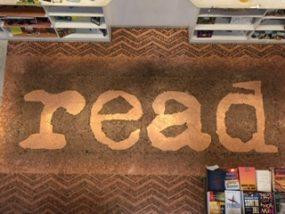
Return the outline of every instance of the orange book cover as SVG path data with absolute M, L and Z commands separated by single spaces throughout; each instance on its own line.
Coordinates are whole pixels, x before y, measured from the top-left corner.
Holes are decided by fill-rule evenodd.
M 242 190 L 247 191 L 255 191 L 256 189 L 256 171 L 254 167 L 238 167 L 239 171 L 240 185 Z

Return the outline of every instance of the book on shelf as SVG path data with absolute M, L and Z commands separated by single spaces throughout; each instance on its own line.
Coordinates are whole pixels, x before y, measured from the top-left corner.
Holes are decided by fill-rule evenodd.
M 277 192 L 275 194 L 275 205 L 276 213 L 279 214 L 284 214 L 285 212 L 285 193 Z
M 198 17 L 197 22 L 197 24 L 214 24 L 216 19 L 215 17 Z
M 58 34 L 60 38 L 62 38 L 66 36 L 71 34 L 76 33 L 76 29 L 73 29 L 66 28 L 62 29 L 57 29 Z
M 17 0 L 16 4 L 19 5 L 32 5 L 39 6 L 40 4 L 40 0 Z
M 28 18 L 18 19 L 20 18 L 12 18 L 6 17 L 2 19 L 4 23 L 4 27 L 13 27 L 11 26 L 17 27 L 15 26 L 20 27 L 31 26 L 39 28 L 50 28 L 51 26 L 51 24 L 48 18 L 44 17 Z
M 280 17 L 285 16 L 285 10 L 283 9 L 284 10 L 280 9 L 275 10 L 269 11 L 266 13 L 266 16 L 282 16 Z
M 77 16 L 71 16 L 71 21 L 75 22 L 79 20 L 79 17 Z
M 17 35 L 21 35 L 23 32 L 21 28 L 22 27 L 12 27 L 10 28 L 9 29 L 10 33 L 14 36 Z
M 253 18 L 247 17 L 232 17 L 230 23 L 231 24 L 241 24 L 248 25 L 252 24 Z
M 226 171 L 222 169 L 218 168 L 217 169 L 211 170 L 212 169 L 207 169 L 207 183 L 208 191 L 224 191 L 225 189 L 225 181 Z
M 56 16 L 55 19 L 56 21 L 60 21 L 71 22 L 72 20 L 72 16 Z
M 256 192 L 243 192 L 243 196 L 242 197 L 244 202 L 243 211 L 244 214 L 258 214 L 260 213 L 260 209 L 259 194 Z
M 240 188 L 239 180 L 238 169 L 236 168 L 231 168 L 226 171 L 225 182 L 225 189 L 228 190 L 239 190 Z
M 99 29 L 100 31 L 103 35 L 104 36 L 108 35 L 107 34 L 107 29 Z
M 217 17 L 215 21 L 215 24 L 230 24 L 231 20 L 231 18 L 229 17 Z
M 273 193 L 269 192 L 262 192 L 264 193 L 259 193 L 260 210 L 260 213 L 265 214 L 275 214 L 275 210 L 274 199 Z
M 274 183 L 273 181 L 274 190 L 277 192 L 285 192 L 285 168 L 275 168 L 274 171 Z
M 272 181 L 271 176 L 272 178 L 271 171 L 267 170 L 256 170 L 256 175 L 257 187 L 257 191 L 264 192 L 271 192 L 272 190 Z
M 29 26 L 27 27 L 11 27 L 6 29 L 15 37 L 27 37 L 34 38 L 32 37 L 39 38 L 53 38 L 57 37 L 55 30 L 52 28 L 34 28 Z
M 240 184 L 241 190 L 246 191 L 256 191 L 256 171 L 254 167 L 238 167 L 239 175 Z
M 252 35 L 251 37 L 254 39 L 265 39 L 270 40 L 268 39 L 273 40 L 281 40 L 285 39 L 285 32 L 283 31 L 255 31 Z
M 63 0 L 43 0 L 41 1 L 52 3 L 63 3 Z
M 225 193 L 225 213 L 228 214 L 242 214 L 242 205 L 243 203 L 241 199 L 241 193 L 240 191 L 236 191 L 226 190 Z
M 91 16 L 90 21 L 98 26 L 102 25 L 101 24 L 101 19 L 102 21 L 101 17 L 92 17 Z
M 80 3 L 82 1 L 80 0 L 67 0 L 67 1 L 75 3 Z
M 197 37 L 200 38 L 211 38 L 213 34 L 213 31 L 200 30 L 198 31 L 197 32 Z
M 225 214 L 225 193 L 223 192 L 208 191 L 207 194 L 207 208 L 208 214 Z

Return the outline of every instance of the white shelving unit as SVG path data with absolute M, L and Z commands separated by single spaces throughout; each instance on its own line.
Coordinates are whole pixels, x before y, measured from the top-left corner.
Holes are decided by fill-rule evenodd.
M 106 29 L 107 27 L 106 23 L 103 20 L 102 23 L 99 25 L 97 25 L 93 23 L 89 20 L 89 17 L 85 19 L 81 18 L 80 18 L 76 21 L 63 21 L 57 20 L 53 18 L 52 17 L 52 21 L 54 28 L 65 28 L 86 29 Z
M 213 8 L 201 8 L 198 15 L 196 25 L 189 29 L 190 43 L 285 43 L 285 9 L 239 9 L 233 8 L 229 9 Z M 213 0 L 208 2 L 214 2 Z
M 20 19 L 28 19 L 28 15 L 15 13 L 15 16 L 11 12 L 4 16 L 5 12 L 5 7 L 2 11 L 2 16 L 0 10 L 0 20 L 4 20 L 0 22 L 0 39 L 11 40 L 21 40 L 44 41 L 85 41 L 108 42 L 111 40 L 111 31 L 104 13 L 104 7 L 112 0 L 80 0 L 80 2 L 75 2 L 64 0 L 60 3 L 56 3 L 40 0 L 38 5 L 29 5 L 29 7 L 38 7 L 42 8 L 44 13 L 41 15 L 49 20 L 50 24 L 48 32 L 52 31 L 54 33 L 44 33 L 36 35 L 16 34 L 11 31 L 12 27 L 7 26 L 7 24 L 4 24 L 6 19 L 18 17 Z M 21 7 L 21 6 L 17 0 L 0 0 L 0 8 L 4 6 L 13 5 Z M 24 26 L 17 26 L 15 27 L 25 28 L 33 27 L 28 25 Z M 33 26 L 36 28 L 41 26 Z
M 49 2 L 42 0 L 40 0 L 42 6 L 60 6 L 77 7 L 103 7 L 107 5 L 111 0 L 80 0 L 80 2 L 73 2 L 66 0 L 62 0 L 62 2 L 61 3 L 57 3 Z
M 283 0 L 190 0 L 196 7 L 201 8 L 233 8 L 254 9 L 285 9 L 285 1 Z

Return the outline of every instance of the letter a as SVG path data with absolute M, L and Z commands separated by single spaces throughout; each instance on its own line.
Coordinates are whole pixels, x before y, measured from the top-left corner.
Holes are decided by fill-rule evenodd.
M 264 110 L 263 99 L 261 91 L 261 81 L 252 81 L 248 82 L 244 82 L 232 84 L 234 88 L 245 89 L 251 90 L 255 93 L 251 94 L 230 93 L 222 99 L 218 106 L 217 111 L 217 134 L 219 135 L 220 141 L 223 146 L 230 151 L 235 152 L 248 152 L 253 150 L 257 152 L 264 153 L 275 153 L 279 151 L 276 146 L 270 145 L 266 145 L 264 137 L 265 125 L 265 117 Z M 225 121 L 226 113 L 232 104 L 245 104 L 253 106 L 256 110 L 257 122 L 257 132 L 253 134 L 253 138 L 244 144 L 239 138 L 233 138 L 227 134 Z
M 84 97 L 75 91 L 66 91 L 62 93 L 58 94 L 50 94 L 42 90 L 38 90 L 31 92 L 24 97 L 25 101 L 36 102 L 41 102 L 44 106 L 41 115 L 40 125 L 40 129 L 39 133 L 31 135 L 25 140 L 19 143 L 22 148 L 37 149 L 48 149 L 50 150 L 63 148 L 66 144 L 65 136 L 61 134 L 53 133 L 53 127 L 51 124 L 53 114 L 58 108 L 62 107 L 66 109 L 68 113 L 75 115 L 81 112 L 85 105 L 85 101 Z
M 139 139 L 140 129 L 133 131 L 127 139 L 117 142 L 109 138 L 105 134 L 102 129 L 102 122 L 108 120 L 127 120 L 131 121 L 140 119 L 143 113 L 142 111 L 142 107 L 139 101 L 135 96 L 123 91 L 114 91 L 110 90 L 105 92 L 99 96 L 97 100 L 93 106 L 91 112 L 91 117 L 90 122 L 91 128 L 94 134 L 96 139 L 101 143 L 106 145 L 110 148 L 114 150 L 122 150 L 127 149 L 133 146 Z M 100 111 L 105 104 L 110 101 L 119 97 L 120 96 L 132 105 L 133 108 L 127 113 L 121 114 L 122 113 L 110 114 L 99 114 Z
M 164 151 L 175 151 L 187 145 L 191 148 L 196 151 L 203 151 L 210 145 L 211 139 L 209 135 L 201 132 L 202 127 L 201 122 L 201 109 L 200 111 L 201 106 L 195 97 L 182 92 L 169 91 L 161 94 L 156 98 L 153 104 L 153 108 L 157 116 L 147 128 L 148 134 L 153 146 L 160 149 Z M 165 105 L 167 101 L 172 99 L 175 100 L 187 107 L 185 111 L 172 114 L 165 114 Z M 177 136 L 173 137 L 167 137 L 161 132 L 168 127 L 176 125 L 181 125 L 186 124 L 188 128 L 182 133 Z

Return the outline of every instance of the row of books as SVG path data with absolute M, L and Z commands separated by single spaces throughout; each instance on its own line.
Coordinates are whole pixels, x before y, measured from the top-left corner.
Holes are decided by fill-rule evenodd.
M 213 167 L 207 167 L 207 178 L 208 190 L 211 191 L 237 190 L 248 191 L 273 192 L 272 191 L 280 192 L 285 192 L 285 168 L 278 168 L 267 170 L 268 169 L 262 170 L 257 170 L 253 167 L 241 167 L 224 170 L 215 166 Z
M 40 5 L 40 0 L 17 0 L 17 4 L 20 5 Z
M 39 28 L 21 27 L 11 27 L 6 29 L 15 37 L 38 37 L 45 38 L 49 37 L 52 38 L 56 38 L 57 36 L 56 32 L 51 28 Z
M 266 13 L 266 16 L 285 16 L 285 10 L 281 10 L 280 9 L 276 10 L 270 11 Z
M 285 193 L 281 193 L 257 192 L 249 192 L 237 191 L 225 190 L 224 192 L 220 192 L 208 191 L 207 194 L 207 205 L 209 214 L 285 214 Z
M 257 39 L 266 39 L 281 40 L 285 39 L 285 31 L 257 31 L 252 34 L 252 38 Z
M 73 22 L 78 22 L 76 21 L 81 22 L 79 21 L 84 22 L 90 22 L 96 24 L 98 26 L 99 26 L 104 23 L 104 18 L 102 17 L 86 17 L 70 16 L 57 16 L 56 18 L 55 16 L 55 21 Z
M 14 17 L 4 17 L 0 19 L 4 23 L 4 27 L 29 27 L 47 28 L 51 28 L 51 23 L 48 18 L 44 17 L 25 18 Z
M 285 214 L 285 168 L 281 168 L 257 170 L 253 167 L 241 167 L 229 169 L 221 169 L 216 166 L 207 168 L 207 201 L 208 213 L 213 214 L 231 214 L 229 213 L 237 214 L 242 213 L 249 214 L 256 213 Z
M 251 24 L 256 20 L 250 17 L 198 17 L 197 22 L 197 24 Z

